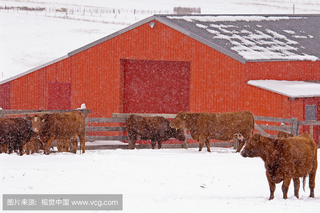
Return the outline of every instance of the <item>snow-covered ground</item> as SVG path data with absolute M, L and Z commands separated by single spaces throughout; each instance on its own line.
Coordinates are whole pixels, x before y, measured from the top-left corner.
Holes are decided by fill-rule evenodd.
M 102 150 L 88 151 L 84 154 L 58 153 L 47 155 L 39 154 L 19 156 L 15 154 L 0 154 L 0 175 L 1 179 L 0 188 L 1 194 L 123 194 L 123 212 L 137 213 L 148 212 L 225 212 L 253 213 L 260 212 L 288 212 L 292 213 L 315 212 L 319 211 L 320 193 L 320 186 L 316 185 L 315 198 L 309 198 L 308 179 L 306 186 L 306 191 L 300 190 L 300 199 L 296 199 L 293 194 L 293 184 L 290 185 L 287 200 L 282 199 L 281 183 L 277 185 L 274 200 L 269 201 L 269 188 L 265 174 L 264 162 L 259 158 L 243 158 L 231 148 L 212 148 L 212 152 L 199 152 L 195 149 L 129 150 Z M 316 178 L 316 184 L 320 183 L 319 174 Z
M 258 158 L 248 159 L 242 157 L 231 148 L 212 148 L 212 153 L 200 152 L 196 149 L 130 150 L 88 150 L 85 154 L 55 153 L 48 155 L 39 154 L 19 156 L 15 154 L 0 154 L 0 194 L 123 194 L 123 212 L 225 212 L 244 212 L 248 213 L 265 212 L 315 212 L 319 210 L 320 194 L 320 175 L 316 179 L 315 199 L 309 198 L 308 183 L 306 192 L 300 189 L 300 200 L 294 197 L 291 183 L 287 200 L 282 199 L 281 185 L 277 185 L 274 201 L 268 201 L 269 189 L 262 160 Z M 155 13 L 173 13 L 173 7 L 200 7 L 203 14 L 293 14 L 293 5 L 297 14 L 320 13 L 320 1 L 314 0 L 229 0 L 225 1 L 215 0 L 165 0 L 161 1 L 151 0 L 119 0 L 115 1 L 99 0 L 0 0 L 0 7 L 45 7 L 45 11 L 6 10 L 0 9 L 0 81 L 16 75 L 65 55 L 69 52 L 100 38 L 115 32 Z M 55 12 L 65 7 L 69 13 Z M 2 212 L 2 195 L 0 199 Z
M 200 0 L 196 1 L 192 0 L 165 0 L 161 1 L 153 0 L 118 0 L 116 1 L 106 0 L 5 0 L 0 0 L 0 44 L 0 81 L 7 79 L 46 63 L 65 55 L 69 52 L 126 27 L 138 21 L 156 14 L 164 14 L 173 13 L 173 7 L 184 7 L 201 8 L 201 14 L 292 14 L 293 12 L 302 14 L 315 13 L 320 13 L 320 0 L 229 0 L 225 1 L 215 0 Z M 43 8 L 43 10 L 20 10 L 16 7 Z

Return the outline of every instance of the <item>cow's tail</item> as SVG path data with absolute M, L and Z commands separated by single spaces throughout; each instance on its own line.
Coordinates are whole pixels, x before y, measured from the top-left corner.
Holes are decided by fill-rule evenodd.
M 303 176 L 303 190 L 305 191 L 306 177 L 308 176 Z

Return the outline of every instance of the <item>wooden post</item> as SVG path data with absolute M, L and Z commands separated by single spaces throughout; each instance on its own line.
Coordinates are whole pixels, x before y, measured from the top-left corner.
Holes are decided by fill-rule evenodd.
M 239 146 L 239 142 L 238 137 L 234 137 L 233 143 L 233 147 L 236 151 L 237 150 Z
M 1 107 L 0 109 L 0 117 L 4 117 L 3 113 L 3 109 Z
M 291 119 L 293 120 L 292 124 L 292 133 L 295 135 L 293 136 L 298 136 L 299 132 L 299 128 L 298 119 L 299 118 L 295 117 Z

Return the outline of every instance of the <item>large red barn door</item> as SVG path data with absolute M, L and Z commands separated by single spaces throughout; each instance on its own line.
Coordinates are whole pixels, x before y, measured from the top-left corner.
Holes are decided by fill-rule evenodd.
M 71 105 L 71 84 L 69 83 L 60 83 L 57 82 L 53 83 L 48 83 L 48 109 L 70 109 Z
M 189 111 L 190 87 L 190 62 L 180 61 L 163 61 L 141 60 L 121 60 L 121 63 L 124 75 L 124 113 L 177 113 L 180 111 Z

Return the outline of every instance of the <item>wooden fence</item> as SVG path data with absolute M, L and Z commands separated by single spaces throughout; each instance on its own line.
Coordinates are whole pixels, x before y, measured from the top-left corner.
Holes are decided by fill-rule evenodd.
M 112 118 L 97 118 L 87 117 L 87 113 L 91 113 L 91 109 L 75 109 L 73 110 L 0 110 L 0 117 L 5 117 L 18 116 L 49 113 L 66 112 L 78 110 L 83 112 L 86 118 L 86 141 L 90 142 L 97 141 L 128 141 L 128 136 L 126 136 L 126 128 L 125 124 L 126 118 L 132 113 L 113 113 Z M 300 126 L 305 125 L 310 126 L 310 131 L 312 135 L 312 127 L 315 125 L 320 125 L 320 121 L 300 121 L 296 118 L 281 118 L 257 116 L 254 116 L 256 121 L 255 126 L 256 131 L 265 136 L 272 137 L 276 137 L 275 135 L 271 135 L 265 132 L 269 130 L 276 131 L 284 131 L 292 134 L 296 136 L 298 135 Z M 188 145 L 186 141 L 182 144 L 162 144 L 163 148 L 190 148 L 199 147 L 198 143 L 189 143 Z M 115 149 L 117 148 L 128 149 L 128 146 L 125 142 L 124 145 L 104 145 L 86 146 L 86 149 Z M 209 144 L 213 147 L 232 147 L 237 148 L 238 143 L 236 140 L 232 142 L 216 142 Z M 161 114 L 135 113 L 136 115 L 152 117 L 157 116 L 161 116 L 172 120 L 177 114 Z M 90 136 L 89 132 L 117 132 L 115 136 Z M 137 145 L 137 148 L 151 148 L 150 144 L 145 145 Z M 186 133 L 187 139 L 191 139 L 190 135 Z M 269 122 L 276 125 L 268 125 L 267 122 Z M 265 124 L 256 124 L 261 122 Z

